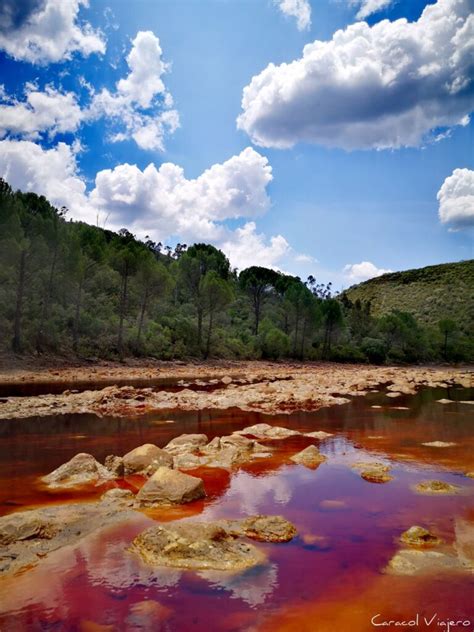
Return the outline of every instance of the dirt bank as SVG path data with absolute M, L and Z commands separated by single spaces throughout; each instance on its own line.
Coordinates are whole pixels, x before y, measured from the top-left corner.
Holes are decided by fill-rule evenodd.
M 355 365 L 247 362 L 217 362 L 201 364 L 184 364 L 168 363 L 148 365 L 133 364 L 129 365 L 106 364 L 102 365 L 28 370 L 20 369 L 0 373 L 0 384 L 64 383 L 69 386 L 63 393 L 18 397 L 3 397 L 0 406 L 0 419 L 79 413 L 91 413 L 101 416 L 137 417 L 155 411 L 179 408 L 183 410 L 239 408 L 243 410 L 270 413 L 288 413 L 299 410 L 314 411 L 324 406 L 346 403 L 348 396 L 361 395 L 388 383 L 389 397 L 395 398 L 402 394 L 411 394 L 423 386 L 447 388 L 455 383 L 467 388 L 474 386 L 474 374 L 470 368 L 432 367 L 370 367 Z M 137 381 L 141 386 L 149 380 L 151 384 L 158 379 L 171 379 L 177 381 L 172 389 L 136 388 L 132 386 L 119 386 L 122 381 Z M 209 384 L 209 390 L 195 390 L 188 381 L 190 376 L 196 381 Z M 79 390 L 74 385 L 92 384 L 97 390 Z M 98 384 L 111 382 L 118 384 L 97 389 Z

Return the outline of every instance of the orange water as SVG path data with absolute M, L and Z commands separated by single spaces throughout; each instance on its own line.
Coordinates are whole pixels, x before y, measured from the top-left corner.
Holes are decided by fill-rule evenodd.
M 458 573 L 421 577 L 395 577 L 382 571 L 398 548 L 397 537 L 414 523 L 431 528 L 449 544 L 454 541 L 456 521 L 474 522 L 474 481 L 462 475 L 474 467 L 474 406 L 457 403 L 444 406 L 434 400 L 443 397 L 469 399 L 473 392 L 427 390 L 415 396 L 389 400 L 383 393 L 355 399 L 349 404 L 313 413 L 271 417 L 238 411 L 186 413 L 173 411 L 140 420 L 98 419 L 92 416 L 18 420 L 0 424 L 0 507 L 3 514 L 26 507 L 78 499 L 78 494 L 51 495 L 37 486 L 36 479 L 82 450 L 102 459 L 109 453 L 120 454 L 146 441 L 162 445 L 181 432 L 205 432 L 210 438 L 262 421 L 305 430 L 324 430 L 335 435 L 319 443 L 328 460 L 313 471 L 292 463 L 288 457 L 311 442 L 302 437 L 268 443 L 276 449 L 273 458 L 258 461 L 230 473 L 215 469 L 200 469 L 209 496 L 182 508 L 156 510 L 128 524 L 119 524 L 49 556 L 32 569 L 0 582 L 0 631 L 33 630 L 169 630 L 198 631 L 277 630 L 346 632 L 372 630 L 398 630 L 404 627 L 373 627 L 370 619 L 379 612 L 379 620 L 408 620 L 419 614 L 419 630 L 447 630 L 438 624 L 445 619 L 470 620 L 470 627 L 458 625 L 451 630 L 474 630 L 474 575 Z M 260 544 L 269 559 L 265 565 L 240 574 L 182 572 L 175 569 L 149 569 L 126 550 L 133 537 L 154 520 L 230 518 L 260 513 L 281 514 L 296 524 L 299 536 L 288 544 Z M 355 461 L 365 461 L 374 457 L 392 461 L 394 480 L 383 485 L 365 482 L 349 465 Z M 461 485 L 463 493 L 453 496 L 423 496 L 413 493 L 411 485 L 427 479 L 438 479 Z M 435 440 L 455 442 L 457 446 L 436 449 L 420 444 Z M 79 498 L 92 501 L 103 489 L 85 490 Z M 142 485 L 137 477 L 121 483 L 132 488 Z M 410 410 L 397 410 L 393 407 L 407 406 Z

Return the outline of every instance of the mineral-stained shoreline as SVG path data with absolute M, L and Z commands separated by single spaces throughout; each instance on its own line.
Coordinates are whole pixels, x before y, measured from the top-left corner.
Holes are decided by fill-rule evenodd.
M 90 413 L 102 416 L 136 417 L 156 411 L 171 409 L 191 410 L 239 408 L 243 410 L 275 414 L 317 410 L 322 407 L 345 403 L 350 396 L 361 395 L 387 384 L 391 396 L 395 398 L 402 394 L 413 394 L 421 387 L 448 387 L 455 384 L 468 388 L 474 386 L 474 373 L 472 367 L 384 367 L 309 363 L 219 362 L 221 363 L 191 364 L 116 365 L 112 364 L 81 367 L 64 367 L 30 371 L 18 370 L 0 373 L 0 384 L 8 390 L 8 385 L 67 384 L 69 388 L 62 393 L 20 397 L 3 397 L 0 406 L 0 419 L 79 413 Z M 154 391 L 156 380 L 176 380 L 178 389 L 168 390 L 166 384 Z M 119 386 L 125 380 L 143 383 L 150 381 L 151 387 Z M 193 390 L 191 382 L 209 385 L 209 390 Z M 76 382 L 83 389 L 89 385 L 96 390 L 74 390 Z M 101 384 L 116 381 L 116 385 L 100 388 Z

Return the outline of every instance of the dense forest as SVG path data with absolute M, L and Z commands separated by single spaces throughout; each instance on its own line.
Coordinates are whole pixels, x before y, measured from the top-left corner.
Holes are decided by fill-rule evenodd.
M 474 359 L 474 339 L 450 313 L 431 325 L 423 325 L 400 304 L 378 318 L 372 314 L 371 301 L 351 300 L 347 294 L 332 296 L 331 284 L 323 285 L 310 275 L 306 281 L 267 268 L 251 267 L 239 272 L 231 267 L 225 254 L 209 244 L 166 246 L 148 239 L 141 241 L 124 228 L 117 233 L 67 219 L 67 209 L 55 209 L 45 198 L 32 193 L 14 192 L 6 182 L 0 180 L 0 349 L 2 353 L 75 355 L 85 358 L 123 358 L 127 356 L 146 356 L 160 359 L 205 358 L 289 358 L 382 363 L 386 362 L 461 361 Z

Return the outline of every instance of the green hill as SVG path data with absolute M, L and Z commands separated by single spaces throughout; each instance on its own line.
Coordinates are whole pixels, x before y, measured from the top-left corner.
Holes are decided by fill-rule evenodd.
M 464 332 L 472 334 L 474 330 L 474 259 L 466 261 L 429 266 L 423 268 L 385 274 L 349 288 L 343 292 L 353 303 L 357 300 L 371 302 L 371 311 L 374 316 L 380 316 L 395 309 L 409 312 L 426 325 L 435 325 L 440 319 L 449 318 L 457 322 Z

